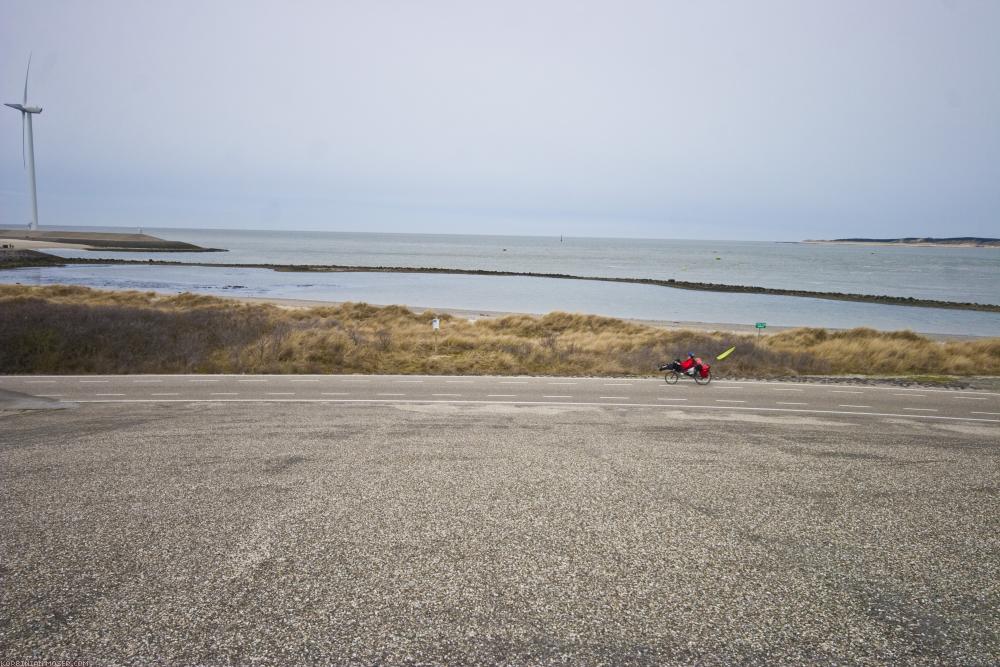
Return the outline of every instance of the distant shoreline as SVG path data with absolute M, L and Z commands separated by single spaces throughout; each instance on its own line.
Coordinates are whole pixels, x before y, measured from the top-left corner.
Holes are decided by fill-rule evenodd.
M 944 238 L 922 237 L 905 237 L 894 239 L 857 238 L 833 239 L 829 240 L 809 239 L 799 242 L 805 244 L 826 244 L 876 246 L 938 247 L 959 247 L 1000 248 L 1000 239 L 980 237 L 956 237 Z
M 0 229 L 0 244 L 10 245 L 16 250 L 32 250 L 40 248 L 62 248 L 110 251 L 177 252 L 223 252 L 226 250 L 214 248 L 206 248 L 185 242 L 171 241 L 140 233 L 94 232 L 18 230 Z

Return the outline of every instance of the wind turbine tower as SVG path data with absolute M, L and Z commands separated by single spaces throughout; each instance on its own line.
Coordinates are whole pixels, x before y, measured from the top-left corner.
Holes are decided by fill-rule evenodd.
M 24 91 L 22 103 L 5 103 L 6 106 L 19 110 L 22 116 L 22 159 L 28 172 L 32 207 L 32 216 L 29 226 L 29 230 L 37 230 L 38 226 L 37 195 L 36 188 L 35 165 L 33 147 L 32 115 L 42 113 L 42 107 L 28 106 L 27 100 L 28 80 L 31 59 L 30 55 L 26 72 Z M 27 145 L 25 150 L 25 141 Z

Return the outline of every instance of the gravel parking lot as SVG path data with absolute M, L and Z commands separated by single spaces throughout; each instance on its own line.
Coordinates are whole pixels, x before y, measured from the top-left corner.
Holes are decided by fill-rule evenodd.
M 0 658 L 79 659 L 95 664 L 467 664 L 860 663 L 995 664 L 1000 658 L 1000 429 L 996 425 L 888 419 L 685 412 L 675 409 L 560 406 L 184 403 L 178 404 L 94 404 L 53 411 L 9 412 L 0 416 Z

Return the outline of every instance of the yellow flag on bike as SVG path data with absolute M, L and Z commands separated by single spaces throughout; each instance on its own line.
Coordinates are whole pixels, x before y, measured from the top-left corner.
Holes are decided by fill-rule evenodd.
M 716 359 L 721 361 L 731 354 L 736 348 L 737 347 L 733 346 L 717 356 Z

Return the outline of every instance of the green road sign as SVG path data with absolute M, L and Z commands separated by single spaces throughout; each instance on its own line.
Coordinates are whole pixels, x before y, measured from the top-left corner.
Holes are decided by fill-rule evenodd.
M 766 328 L 766 323 L 764 322 L 758 322 L 754 325 L 757 329 L 761 329 Z

